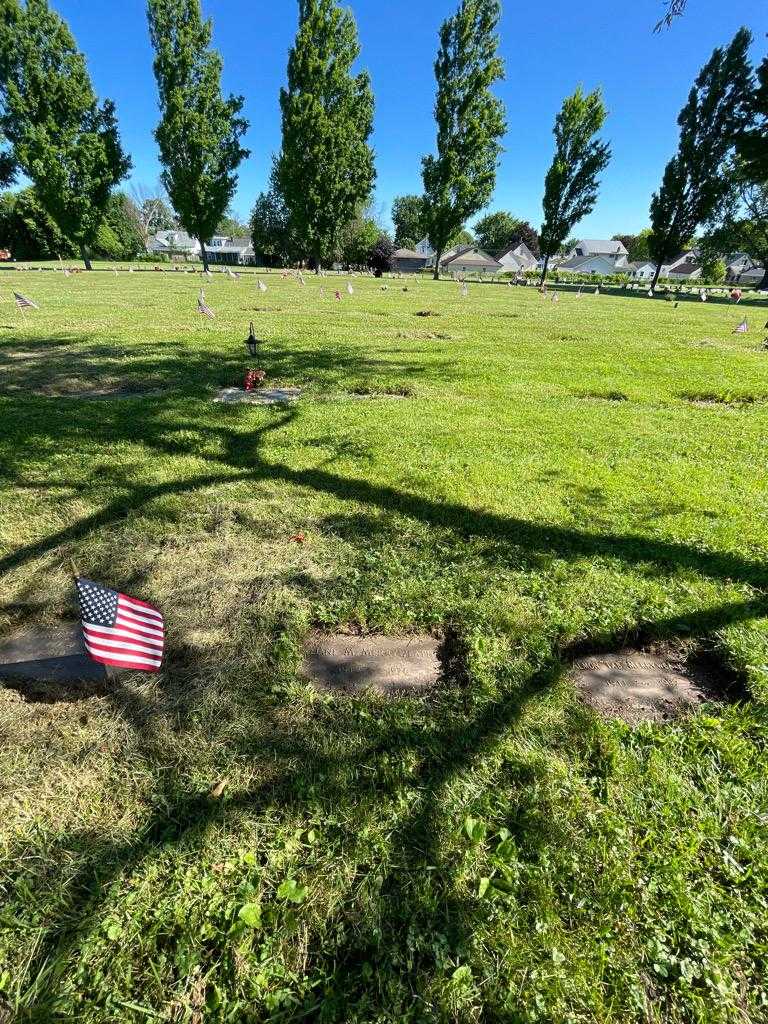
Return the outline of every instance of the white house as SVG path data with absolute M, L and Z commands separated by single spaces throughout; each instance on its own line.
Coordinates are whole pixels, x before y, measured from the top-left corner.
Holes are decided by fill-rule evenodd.
M 641 261 L 629 262 L 627 266 L 632 277 L 639 280 L 644 280 L 651 281 L 655 275 L 656 265 L 653 261 L 649 260 Z
M 610 255 L 602 255 L 596 254 L 591 256 L 568 258 L 561 262 L 557 268 L 559 273 L 563 271 L 574 273 L 606 276 L 617 273 L 628 272 L 628 265 L 625 260 L 621 265 Z
M 214 263 L 234 265 L 255 264 L 255 254 L 250 238 L 244 237 L 214 236 L 205 248 L 210 262 Z
M 435 255 L 435 251 L 429 241 L 428 237 L 424 237 L 416 246 L 415 251 L 419 253 L 419 255 L 427 259 L 433 258 Z
M 185 232 L 177 229 L 159 231 L 148 239 L 147 248 L 149 253 L 192 257 L 197 257 L 200 253 L 200 244 L 198 240 L 194 239 Z
M 536 258 L 524 242 L 523 241 L 499 256 L 498 261 L 501 265 L 504 271 L 517 273 L 528 271 L 533 271 L 537 269 L 537 262 Z
M 625 267 L 628 259 L 628 252 L 623 243 L 617 240 L 603 240 L 585 239 L 578 242 L 576 246 L 566 255 L 565 262 L 596 257 L 602 257 L 611 262 L 615 269 Z

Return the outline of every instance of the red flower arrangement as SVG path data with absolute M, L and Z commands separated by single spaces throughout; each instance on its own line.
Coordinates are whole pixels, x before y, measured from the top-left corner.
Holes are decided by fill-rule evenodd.
M 246 374 L 245 381 L 245 391 L 249 392 L 263 383 L 266 377 L 266 371 L 259 369 L 249 369 Z

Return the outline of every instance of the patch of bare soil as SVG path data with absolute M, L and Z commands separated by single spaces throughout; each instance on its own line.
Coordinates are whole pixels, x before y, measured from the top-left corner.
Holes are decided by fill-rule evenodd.
M 740 395 L 719 394 L 714 392 L 703 392 L 701 393 L 683 393 L 679 396 L 684 400 L 698 407 L 714 407 L 738 409 L 742 409 L 755 404 L 768 402 L 768 395 L 764 394 L 745 393 Z
M 588 704 L 605 717 L 621 719 L 631 725 L 647 722 L 668 722 L 684 716 L 704 702 L 729 700 L 739 695 L 733 676 L 709 658 L 689 654 L 671 645 L 657 645 L 644 650 L 626 649 L 612 653 L 597 653 L 580 658 L 572 665 L 571 678 L 577 690 Z

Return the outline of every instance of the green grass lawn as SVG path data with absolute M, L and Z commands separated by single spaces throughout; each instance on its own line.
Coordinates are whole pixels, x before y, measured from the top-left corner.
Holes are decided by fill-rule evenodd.
M 88 1022 L 570 1022 L 754 1022 L 768 1019 L 768 504 L 768 352 L 761 349 L 766 306 L 585 295 L 552 304 L 531 289 L 472 286 L 466 300 L 454 284 L 357 281 L 351 298 L 344 278 L 298 283 L 264 274 L 269 292 L 218 275 L 203 284 L 216 321 L 195 315 L 199 275 L 21 273 L 0 271 L 0 633 L 76 617 L 71 569 L 160 605 L 168 625 L 168 663 L 157 677 L 135 673 L 96 690 L 0 688 L 0 1020 Z M 712 704 L 673 725 L 629 727 L 600 719 L 579 701 L 567 676 L 573 654 L 656 640 L 704 653 L 743 686 L 738 703 Z M 348 628 L 445 636 L 452 672 L 429 700 L 340 699 L 314 692 L 300 680 L 301 649 L 310 630 Z M 267 344 L 260 359 L 271 385 L 299 385 L 305 392 L 296 406 L 265 408 L 213 404 L 214 389 L 239 383 L 250 364 L 243 343 L 251 318 Z M 151 395 L 109 402 L 52 396 L 105 386 L 151 388 Z M 23 315 L 11 302 L 14 287 L 41 305 Z M 743 314 L 751 332 L 731 333 Z

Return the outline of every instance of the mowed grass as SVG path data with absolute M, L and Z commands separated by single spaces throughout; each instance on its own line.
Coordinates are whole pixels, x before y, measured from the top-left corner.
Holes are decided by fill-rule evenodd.
M 269 291 L 218 275 L 203 284 L 216 321 L 195 315 L 200 275 L 0 273 L 0 631 L 75 619 L 71 568 L 161 606 L 168 628 L 168 663 L 157 677 L 133 674 L 96 688 L 0 688 L 0 1020 L 259 1022 L 753 1022 L 768 1019 L 768 565 L 768 353 L 760 348 L 766 307 L 585 295 L 551 303 L 531 289 L 471 285 L 467 299 L 450 283 L 355 280 L 293 281 L 262 273 Z M 572 654 L 651 641 L 671 642 L 706 655 L 739 682 L 737 703 L 714 703 L 675 724 L 637 727 L 600 720 L 580 702 L 567 675 Z M 311 629 L 341 629 L 445 636 L 450 673 L 429 700 L 343 699 L 317 694 L 300 677 L 302 643 Z M 250 319 L 267 343 L 259 360 L 273 385 L 300 385 L 304 398 L 292 408 L 214 405 L 214 389 L 239 383 L 250 364 L 243 343 Z M 152 389 L 143 397 L 98 402 L 61 395 L 107 386 Z M 13 287 L 41 305 L 24 316 L 12 304 Z M 751 332 L 731 333 L 743 314 Z

